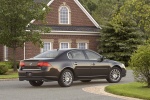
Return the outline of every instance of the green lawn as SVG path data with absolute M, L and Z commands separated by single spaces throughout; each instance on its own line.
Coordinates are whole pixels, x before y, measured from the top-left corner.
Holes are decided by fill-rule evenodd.
M 18 78 L 18 72 L 13 72 L 12 68 L 11 70 L 10 68 L 9 71 L 4 75 L 0 75 L 0 79 L 7 79 Z
M 105 89 L 106 92 L 108 92 L 115 94 L 125 96 L 137 98 L 148 100 L 150 100 L 150 88 L 147 88 L 145 84 L 134 82 L 133 83 L 123 84 L 117 84 L 109 86 L 108 85 Z

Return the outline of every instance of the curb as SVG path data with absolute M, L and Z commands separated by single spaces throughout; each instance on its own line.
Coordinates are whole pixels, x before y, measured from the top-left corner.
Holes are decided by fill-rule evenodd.
M 0 79 L 0 81 L 16 81 L 20 79 L 17 78 L 14 78 L 10 79 Z
M 106 86 L 100 86 L 88 87 L 82 88 L 83 91 L 94 94 L 102 95 L 114 97 L 126 100 L 143 100 L 141 99 L 135 98 L 123 96 L 113 94 L 106 92 L 105 91 L 105 87 L 109 85 L 104 85 Z

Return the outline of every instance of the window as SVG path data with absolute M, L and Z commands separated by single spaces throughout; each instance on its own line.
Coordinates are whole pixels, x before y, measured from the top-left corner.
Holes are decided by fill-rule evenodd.
M 69 53 L 68 54 L 69 58 L 72 59 L 85 60 L 85 57 L 82 51 L 73 51 Z
M 4 46 L 4 61 L 8 61 L 8 47 L 6 46 Z
M 78 48 L 81 49 L 87 49 L 87 43 L 78 43 Z
M 76 40 L 77 46 L 77 48 L 82 49 L 88 49 L 89 45 L 89 40 L 79 39 Z
M 69 47 L 69 43 L 60 43 L 60 49 L 68 49 Z
M 69 16 L 70 12 L 69 14 L 69 8 L 66 6 L 61 6 L 59 10 L 59 24 L 70 24 L 69 17 L 70 19 L 70 14 Z
M 44 44 L 42 49 L 41 52 L 45 52 L 46 51 L 51 50 L 51 43 L 49 42 L 45 42 L 42 44 Z
M 89 51 L 85 51 L 86 55 L 87 55 L 89 60 L 98 60 L 100 57 L 101 56 L 96 53 Z

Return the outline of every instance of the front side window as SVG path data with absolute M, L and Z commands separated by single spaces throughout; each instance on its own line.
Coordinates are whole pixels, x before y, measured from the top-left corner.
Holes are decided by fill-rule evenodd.
M 59 23 L 62 24 L 69 24 L 69 11 L 68 7 L 64 6 L 61 6 L 59 10 Z
M 87 55 L 89 60 L 98 60 L 100 58 L 100 54 L 99 56 L 98 54 L 91 51 L 85 51 L 86 55 Z
M 87 43 L 78 43 L 78 48 L 81 49 L 87 49 Z
M 69 43 L 60 43 L 60 49 L 68 49 L 69 47 Z
M 43 45 L 44 43 L 42 50 L 42 52 L 49 51 L 47 50 L 51 50 L 51 43 L 49 42 L 44 42 Z

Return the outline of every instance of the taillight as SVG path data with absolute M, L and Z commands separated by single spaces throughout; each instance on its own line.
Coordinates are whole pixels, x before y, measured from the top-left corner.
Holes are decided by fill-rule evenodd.
M 22 61 L 21 60 L 19 66 L 22 67 L 26 66 L 24 65 L 26 64 Z
M 51 65 L 47 62 L 40 62 L 36 65 L 39 67 L 50 67 Z

